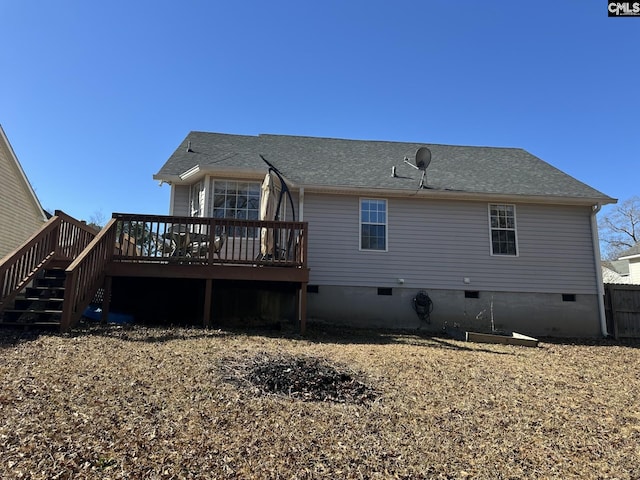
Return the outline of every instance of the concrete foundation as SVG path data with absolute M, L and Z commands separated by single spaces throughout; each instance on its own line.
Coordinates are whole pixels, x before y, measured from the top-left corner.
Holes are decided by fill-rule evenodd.
M 362 327 L 401 329 L 419 329 L 427 331 L 440 332 L 447 326 L 457 326 L 463 330 L 483 332 L 491 332 L 493 319 L 493 329 L 517 332 L 538 337 L 571 337 L 592 338 L 601 336 L 599 319 L 597 295 L 543 293 L 485 292 L 425 289 L 434 304 L 429 323 L 420 320 L 413 308 L 413 299 L 420 289 L 397 287 L 380 291 L 374 287 L 348 287 L 323 285 L 317 287 L 317 293 L 311 292 L 308 296 L 308 317 L 310 321 Z

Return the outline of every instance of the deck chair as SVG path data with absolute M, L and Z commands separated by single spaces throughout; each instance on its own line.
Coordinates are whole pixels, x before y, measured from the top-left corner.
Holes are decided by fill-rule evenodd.
M 171 256 L 175 256 L 182 257 L 191 256 L 191 252 L 190 249 L 191 245 L 191 241 L 189 232 L 185 232 L 183 233 L 177 233 L 172 236 L 172 249 Z
M 227 240 L 228 236 L 225 229 L 220 236 L 216 235 L 214 238 L 213 242 L 208 240 L 196 242 L 192 243 L 192 251 L 193 255 L 202 258 L 207 256 L 210 248 L 212 248 L 213 252 L 217 255 L 218 259 L 221 260 L 221 255 L 220 253 L 224 244 Z

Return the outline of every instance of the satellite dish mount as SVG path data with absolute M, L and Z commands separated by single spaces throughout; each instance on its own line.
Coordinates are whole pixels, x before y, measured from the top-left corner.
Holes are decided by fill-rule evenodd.
M 419 186 L 419 188 L 426 188 L 426 169 L 431 161 L 431 151 L 426 147 L 421 147 L 416 151 L 415 158 L 415 165 L 412 163 L 405 157 L 405 163 L 418 170 L 422 171 L 422 174 Z

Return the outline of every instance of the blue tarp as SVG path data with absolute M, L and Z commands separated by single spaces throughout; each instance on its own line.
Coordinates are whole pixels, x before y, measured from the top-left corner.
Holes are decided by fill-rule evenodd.
M 114 312 L 109 312 L 107 322 L 117 324 L 130 324 L 134 323 L 134 318 L 132 315 Z M 89 305 L 83 313 L 83 316 L 91 320 L 98 321 L 102 321 L 102 308 L 96 305 Z

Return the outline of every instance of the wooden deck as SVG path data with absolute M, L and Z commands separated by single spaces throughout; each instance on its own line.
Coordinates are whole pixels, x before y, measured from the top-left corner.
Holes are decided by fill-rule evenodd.
M 103 310 L 105 319 L 109 312 L 112 280 L 123 277 L 196 279 L 205 281 L 202 322 L 206 327 L 212 323 L 211 312 L 213 282 L 222 280 L 284 283 L 296 285 L 296 317 L 303 332 L 306 319 L 306 287 L 309 276 L 306 259 L 307 247 L 307 224 L 303 222 L 269 221 L 253 221 L 230 219 L 127 214 L 115 213 L 105 227 L 98 233 L 90 233 L 85 225 L 60 212 L 56 212 L 56 221 L 48 223 L 22 247 L 0 263 L 0 310 L 41 270 L 56 264 L 67 264 L 63 310 L 60 325 L 62 331 L 68 330 L 76 324 L 86 307 L 93 301 L 98 290 L 103 289 Z M 60 236 L 60 225 L 73 225 L 72 235 Z M 34 247 L 38 255 L 33 254 Z
M 194 275 L 204 279 L 212 272 L 213 267 L 228 266 L 275 267 L 284 275 L 295 275 L 295 271 L 306 268 L 306 222 L 254 221 L 227 219 L 121 214 L 115 213 L 109 227 L 115 235 L 115 247 L 110 267 L 131 271 L 126 268 L 135 265 L 137 269 L 143 266 L 164 276 L 169 270 L 181 275 Z

